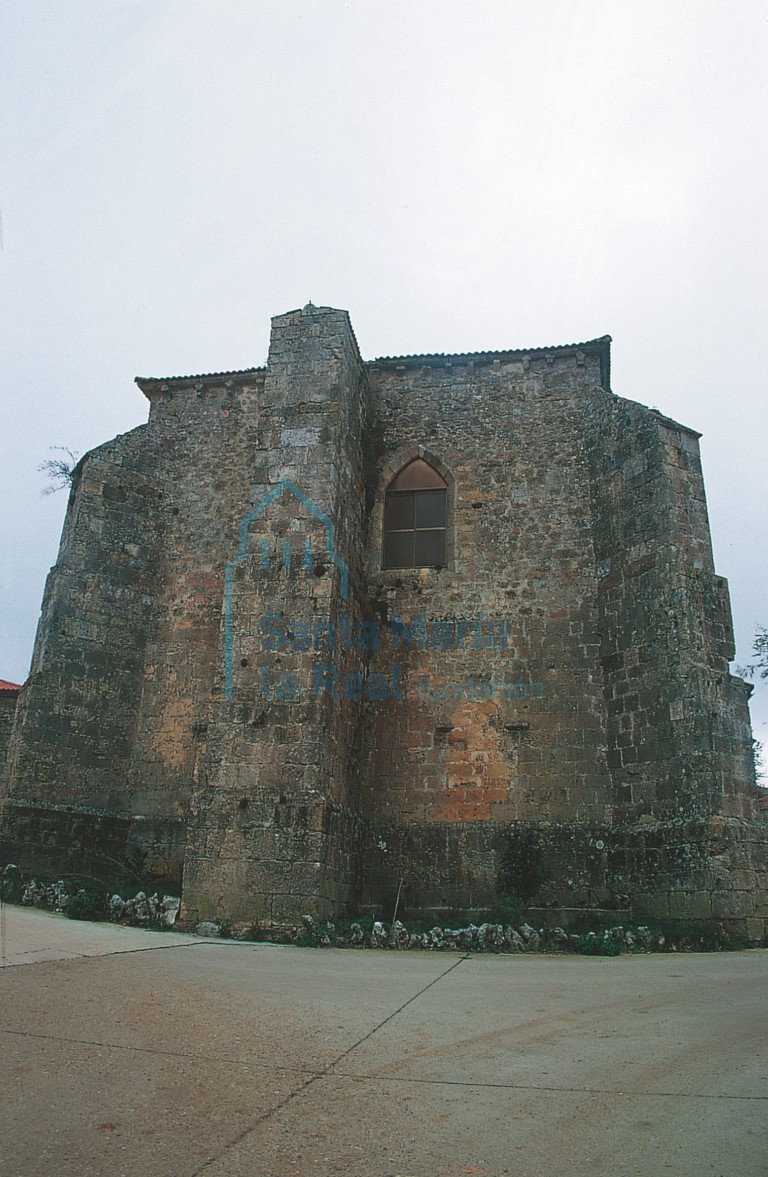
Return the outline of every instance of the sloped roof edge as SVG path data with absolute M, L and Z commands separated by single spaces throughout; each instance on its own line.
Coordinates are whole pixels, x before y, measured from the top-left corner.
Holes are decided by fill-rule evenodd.
M 228 379 L 242 381 L 266 372 L 266 367 L 261 366 L 245 369 L 184 375 L 151 377 L 135 376 L 134 381 L 145 395 L 163 385 L 179 386 L 196 382 L 220 382 Z
M 455 353 L 424 353 L 379 357 L 369 361 L 363 361 L 366 368 L 387 367 L 394 365 L 421 366 L 469 363 L 491 363 L 498 360 L 545 356 L 554 352 L 561 354 L 579 352 L 600 355 L 603 387 L 610 388 L 610 345 L 613 339 L 609 334 L 589 341 L 539 347 Z M 267 372 L 265 365 L 247 369 L 173 376 L 135 377 L 135 382 L 146 396 L 163 384 L 179 386 L 196 382 L 209 382 L 229 379 L 241 380 Z
M 383 356 L 369 362 L 373 364 L 408 363 L 420 362 L 427 363 L 431 360 L 437 362 L 490 360 L 508 357 L 520 357 L 528 355 L 542 355 L 552 352 L 584 351 L 594 353 L 611 345 L 612 338 L 609 334 L 592 340 L 566 344 L 543 346 L 532 348 L 524 348 L 455 353 L 438 353 L 410 354 L 398 356 Z
M 581 352 L 586 355 L 597 355 L 600 360 L 600 382 L 605 391 L 610 391 L 610 347 L 613 337 L 606 335 L 592 340 L 575 343 L 528 348 L 457 353 L 435 353 L 380 357 L 365 364 L 369 368 L 377 368 L 460 365 L 467 364 L 491 364 L 498 361 L 545 357 L 553 353 L 564 354 Z

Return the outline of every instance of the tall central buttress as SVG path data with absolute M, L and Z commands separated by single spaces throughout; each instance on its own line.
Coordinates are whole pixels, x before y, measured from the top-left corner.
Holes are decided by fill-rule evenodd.
M 243 502 L 233 548 L 225 569 L 219 658 L 212 692 L 202 767 L 193 801 L 184 872 L 184 906 L 188 916 L 292 922 L 306 910 L 328 913 L 351 900 L 357 883 L 359 835 L 352 756 L 357 726 L 356 701 L 339 688 L 350 674 L 361 673 L 360 655 L 344 638 L 359 615 L 364 519 L 361 489 L 364 371 L 346 312 L 310 306 L 274 319 L 263 403 L 260 407 L 251 502 Z

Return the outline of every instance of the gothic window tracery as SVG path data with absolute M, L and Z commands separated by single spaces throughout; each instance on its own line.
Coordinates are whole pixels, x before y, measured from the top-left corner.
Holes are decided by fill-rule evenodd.
M 422 458 L 414 458 L 393 479 L 386 490 L 384 514 L 384 568 L 446 567 L 447 503 L 447 484 L 435 468 Z

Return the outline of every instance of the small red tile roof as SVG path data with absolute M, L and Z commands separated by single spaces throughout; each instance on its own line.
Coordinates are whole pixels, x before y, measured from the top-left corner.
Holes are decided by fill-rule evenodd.
M 21 684 L 14 683 L 9 681 L 0 679 L 0 691 L 16 691 L 20 690 Z

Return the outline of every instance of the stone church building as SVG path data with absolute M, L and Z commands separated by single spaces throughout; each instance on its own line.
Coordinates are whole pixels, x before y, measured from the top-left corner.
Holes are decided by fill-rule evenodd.
M 652 920 L 720 921 L 754 943 L 766 933 L 766 824 L 758 815 L 746 684 L 728 672 L 734 653 L 727 584 L 714 570 L 696 432 L 610 391 L 610 338 L 538 349 L 361 360 L 347 312 L 311 305 L 274 318 L 267 367 L 197 376 L 137 379 L 150 404 L 148 423 L 86 454 L 77 466 L 58 558 L 47 583 L 30 677 L 20 692 L 4 778 L 1 858 L 41 873 L 89 872 L 113 879 L 121 864 L 141 856 L 167 889 L 181 884 L 187 917 L 295 924 L 302 914 L 389 913 L 399 890 L 402 912 L 481 917 L 501 898 L 522 899 L 531 918 L 566 924 L 593 912 L 617 922 Z

